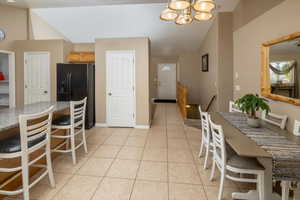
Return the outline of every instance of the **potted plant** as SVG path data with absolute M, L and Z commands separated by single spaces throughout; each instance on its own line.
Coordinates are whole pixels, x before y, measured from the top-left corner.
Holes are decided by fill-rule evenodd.
M 247 122 L 249 126 L 254 127 L 256 128 L 260 126 L 259 119 L 256 115 L 257 111 L 261 110 L 263 111 L 270 112 L 270 108 L 266 99 L 259 97 L 259 95 L 257 94 L 246 94 L 246 95 L 236 101 L 235 103 L 239 108 L 242 111 L 247 114 Z

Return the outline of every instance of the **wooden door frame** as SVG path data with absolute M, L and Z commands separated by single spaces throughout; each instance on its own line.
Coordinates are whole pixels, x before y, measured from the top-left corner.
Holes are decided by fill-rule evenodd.
M 122 53 L 129 53 L 133 55 L 134 62 L 133 65 L 133 77 L 132 75 L 133 81 L 133 85 L 134 89 L 133 94 L 133 111 L 134 117 L 132 127 L 135 127 L 136 125 L 136 117 L 137 119 L 136 112 L 136 51 L 134 50 L 107 50 L 109 51 L 105 51 L 105 57 L 106 63 L 105 67 L 106 71 L 106 77 L 105 75 L 106 81 L 106 88 L 105 92 L 106 100 L 106 126 L 110 126 L 109 117 L 108 107 L 109 107 L 108 86 L 108 76 L 107 63 L 107 59 L 108 55 L 115 52 Z
M 3 53 L 8 54 L 9 62 L 9 107 L 11 108 L 16 107 L 16 81 L 15 76 L 16 78 L 15 67 L 15 52 L 12 51 L 0 50 L 0 53 Z
M 23 77 L 24 75 L 23 79 L 24 78 L 23 82 L 24 98 L 24 106 L 25 104 L 25 98 L 26 92 L 25 94 L 26 90 L 25 77 L 26 75 L 25 70 L 26 64 L 27 66 L 26 59 L 27 55 L 33 53 L 38 53 L 36 54 L 40 53 L 47 54 L 49 59 L 48 66 L 48 73 L 49 73 L 48 77 L 49 83 L 48 87 L 49 97 L 50 97 L 49 101 L 51 101 L 51 95 L 52 97 L 51 88 L 51 61 L 50 52 L 48 51 L 28 51 L 24 52 L 24 72 Z

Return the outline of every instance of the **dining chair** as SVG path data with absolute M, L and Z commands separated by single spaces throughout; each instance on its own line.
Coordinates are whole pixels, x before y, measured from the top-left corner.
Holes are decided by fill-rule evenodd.
M 262 113 L 262 120 L 274 125 L 275 125 L 281 128 L 281 129 L 285 129 L 286 125 L 286 124 L 288 117 L 287 115 L 280 115 L 264 111 Z
M 299 120 L 295 120 L 294 123 L 293 134 L 296 136 L 300 136 L 300 121 Z
M 66 153 L 70 153 L 71 151 L 73 163 L 75 166 L 76 162 L 76 150 L 83 145 L 84 147 L 85 153 L 88 153 L 86 140 L 85 129 L 85 120 L 86 106 L 87 98 L 82 99 L 84 100 L 76 101 L 71 101 L 70 104 L 70 115 L 64 115 L 52 121 L 52 128 L 55 129 L 52 133 L 52 138 L 58 138 L 66 140 L 54 149 L 50 150 L 53 152 Z M 62 136 L 63 135 L 55 135 L 54 133 L 59 130 L 67 130 L 67 134 Z M 76 142 L 75 137 L 81 133 L 82 137 L 82 139 L 79 144 L 76 144 Z M 64 150 L 60 148 L 66 145 L 66 149 Z
M 5 195 L 15 195 L 23 193 L 23 200 L 29 200 L 30 198 L 29 189 L 35 185 L 43 178 L 48 175 L 51 187 L 55 187 L 55 183 L 52 166 L 50 146 L 50 138 L 52 117 L 54 108 L 53 106 L 48 109 L 42 112 L 34 114 L 19 115 L 19 121 L 20 133 L 17 135 L 9 137 L 5 139 L 0 141 L 0 159 L 13 159 L 20 158 L 21 162 L 21 166 L 13 167 L 15 168 L 0 168 L 0 173 L 5 173 L 20 172 L 12 175 L 5 184 L 0 186 L 3 187 L 8 183 L 16 179 L 21 175 L 22 179 L 22 185 L 19 189 L 11 191 L 4 190 L 0 189 L 0 194 Z M 40 174 L 30 183 L 29 180 L 30 173 L 29 172 L 29 166 L 33 167 L 44 168 L 45 170 Z M 43 150 L 40 155 L 36 158 L 30 160 L 31 154 L 41 149 Z M 36 164 L 36 162 L 40 160 L 46 156 L 46 164 Z
M 201 112 L 200 114 L 201 118 L 202 132 L 202 137 L 200 149 L 199 153 L 199 157 L 201 157 L 203 153 L 203 152 L 205 148 L 205 156 L 204 169 L 207 169 L 207 164 L 210 151 L 211 152 L 213 152 L 213 147 L 212 138 L 210 130 L 208 115 L 208 113 L 206 112 Z
M 234 101 L 229 101 L 229 112 L 238 112 L 242 113 L 243 112 L 239 109 L 238 108 Z
M 229 155 L 226 150 L 225 141 L 225 137 L 223 131 L 222 126 L 216 124 L 212 122 L 210 115 L 209 120 L 213 141 L 213 149 L 214 147 L 213 156 L 213 163 L 210 180 L 213 181 L 216 167 L 218 168 L 221 173 L 221 177 L 218 196 L 218 200 L 221 200 L 223 195 L 225 177 L 226 178 L 233 181 L 239 182 L 256 183 L 257 187 L 259 200 L 263 200 L 264 194 L 263 186 L 264 184 L 264 168 L 260 165 L 256 159 L 238 156 L 237 154 Z M 232 199 L 244 199 L 245 194 L 235 192 L 237 193 L 232 193 Z M 239 174 L 248 175 L 254 175 L 254 178 L 248 178 L 240 177 Z

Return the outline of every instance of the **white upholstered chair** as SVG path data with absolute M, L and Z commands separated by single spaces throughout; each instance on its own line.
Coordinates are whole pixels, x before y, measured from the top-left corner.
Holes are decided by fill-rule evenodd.
M 66 141 L 62 143 L 54 149 L 50 150 L 53 152 L 67 153 L 71 152 L 73 161 L 73 164 L 76 164 L 76 150 L 83 145 L 86 153 L 88 152 L 87 147 L 85 131 L 85 118 L 86 106 L 87 98 L 82 99 L 84 100 L 76 101 L 71 101 L 70 104 L 70 116 L 66 115 L 63 116 L 57 119 L 53 120 L 52 124 L 52 128 L 58 130 L 62 129 L 67 130 L 67 135 L 62 136 L 60 135 L 56 135 L 52 134 L 52 137 L 55 138 L 65 139 Z M 82 134 L 82 138 L 79 144 L 75 144 L 75 138 L 78 134 Z M 65 150 L 61 149 L 65 144 L 67 147 Z M 53 133 L 55 132 L 54 130 Z
M 38 183 L 41 179 L 47 175 L 49 176 L 50 183 L 52 187 L 55 187 L 55 183 L 53 174 L 51 157 L 50 144 L 50 139 L 51 127 L 52 119 L 53 107 L 50 108 L 42 112 L 34 114 L 22 115 L 19 116 L 19 120 L 20 134 L 1 140 L 0 145 L 0 159 L 4 159 L 21 158 L 21 165 L 13 168 L 0 168 L 0 173 L 8 173 L 21 171 L 12 176 L 6 184 L 15 179 L 21 174 L 22 178 L 22 188 L 12 191 L 0 190 L 0 194 L 7 195 L 15 195 L 23 193 L 23 200 L 30 200 L 29 189 Z M 31 184 L 29 181 L 29 166 L 41 168 L 45 168 L 45 171 L 33 180 Z M 37 151 L 42 149 L 43 150 L 41 154 L 36 158 L 30 160 L 30 154 Z M 46 165 L 36 164 L 35 163 L 45 157 L 46 157 Z M 5 182 L 4 185 L 0 185 L 3 187 L 5 186 Z
M 229 112 L 241 112 L 239 113 L 243 112 L 239 109 L 238 108 L 234 101 L 229 101 Z
M 264 192 L 263 188 L 264 182 L 264 168 L 260 165 L 256 159 L 243 157 L 239 156 L 235 154 L 230 156 L 227 153 L 225 143 L 225 138 L 222 127 L 219 125 L 214 124 L 209 115 L 209 122 L 211 127 L 211 131 L 213 140 L 214 153 L 213 151 L 213 165 L 210 180 L 213 180 L 216 166 L 221 173 L 221 177 L 219 189 L 218 200 L 221 200 L 223 195 L 224 185 L 225 178 L 238 182 L 255 183 L 257 184 L 258 195 L 260 200 L 263 200 Z M 246 194 L 240 193 L 233 193 L 232 196 L 233 199 L 245 199 Z M 254 175 L 254 178 L 244 178 L 240 176 L 241 174 Z M 236 174 L 238 176 L 233 176 L 232 174 Z
M 263 111 L 262 114 L 262 120 L 274 125 L 275 125 L 281 128 L 281 129 L 285 129 L 286 125 L 286 124 L 288 117 L 287 115 L 280 115 L 272 113 L 268 113 L 265 111 Z
M 205 151 L 205 156 L 204 169 L 207 169 L 207 164 L 210 151 L 211 152 L 213 152 L 213 146 L 209 123 L 208 114 L 207 112 L 201 112 L 200 114 L 201 120 L 202 130 L 202 136 L 201 145 L 199 153 L 199 157 L 201 157 L 203 153 L 204 149 Z

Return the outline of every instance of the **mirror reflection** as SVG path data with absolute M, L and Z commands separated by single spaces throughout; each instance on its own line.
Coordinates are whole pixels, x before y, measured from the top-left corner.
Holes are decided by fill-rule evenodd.
M 300 62 L 300 37 L 295 39 L 286 41 L 270 46 L 270 52 L 269 57 L 270 61 L 269 66 L 270 77 L 271 93 L 282 96 L 299 99 L 300 89 L 300 80 L 299 82 L 300 75 L 300 71 L 298 66 Z

